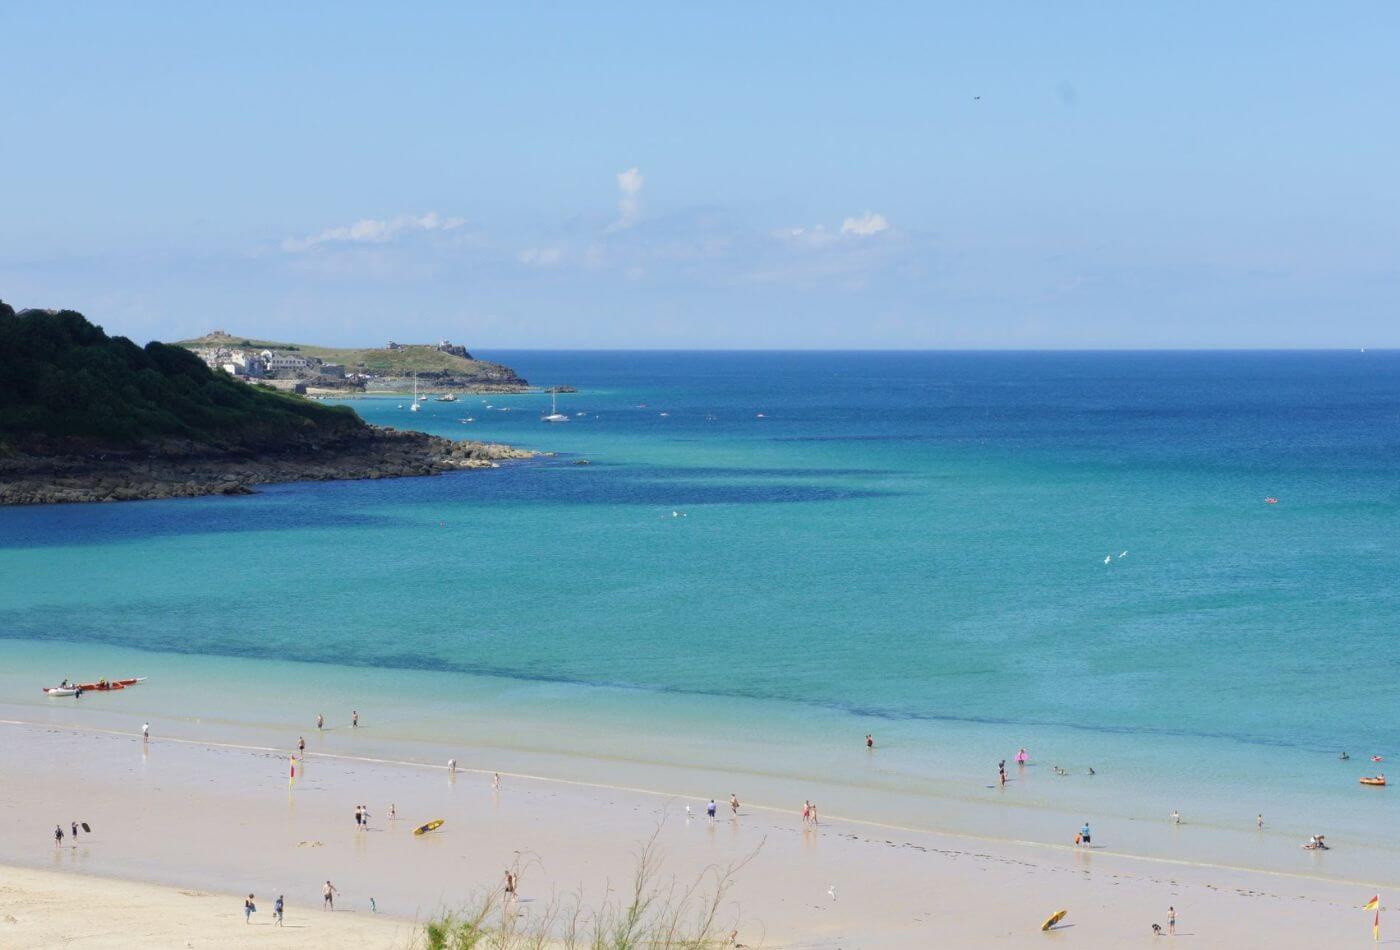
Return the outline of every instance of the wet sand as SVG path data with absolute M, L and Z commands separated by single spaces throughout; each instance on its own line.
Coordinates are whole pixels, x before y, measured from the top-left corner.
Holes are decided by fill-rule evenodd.
M 721 907 L 722 929 L 736 928 L 744 944 L 780 947 L 1028 946 L 1049 941 L 1079 947 L 1121 947 L 1152 940 L 1151 923 L 1165 924 L 1169 904 L 1179 913 L 1178 935 L 1202 946 L 1315 947 L 1370 939 L 1369 919 L 1358 907 L 1381 887 L 1337 878 L 1338 850 L 1315 858 L 1325 878 L 1114 854 L 1112 841 L 1096 838 L 1093 849 L 991 840 L 824 818 L 820 828 L 803 827 L 798 796 L 791 811 L 747 806 L 730 818 L 727 787 L 699 790 L 695 798 L 505 774 L 496 792 L 489 773 L 313 753 L 290 789 L 284 751 L 88 731 L 59 725 L 0 724 L 0 864 L 61 874 L 84 893 L 105 895 L 105 884 L 79 875 L 155 883 L 134 905 L 160 909 L 144 915 L 149 933 L 131 944 L 105 926 L 102 901 L 42 904 L 51 877 L 5 874 L 5 902 L 24 909 L 39 936 L 39 946 L 98 931 L 116 941 L 88 946 L 160 946 L 162 917 L 174 935 L 227 947 L 243 928 L 240 895 L 254 891 L 265 923 L 276 893 L 286 894 L 290 919 L 319 913 L 321 883 L 329 877 L 341 891 L 340 909 L 375 924 L 390 916 L 406 923 L 497 888 L 506 866 L 522 868 L 520 912 L 527 922 L 561 896 L 577 892 L 590 907 L 629 884 L 639 849 L 655 831 L 664 860 L 663 878 L 687 886 L 710 870 L 748 859 Z M 53 826 L 88 820 L 94 832 L 54 848 Z M 390 946 L 408 930 L 357 933 L 347 946 Z M 1068 908 L 1064 928 L 1048 936 L 1037 929 L 1046 915 Z M 441 830 L 418 839 L 410 829 L 434 817 L 447 819 Z M 370 830 L 357 830 L 352 815 L 357 803 L 370 807 Z M 702 815 L 709 794 L 719 802 L 721 819 L 711 824 Z M 180 890 L 228 896 L 191 903 Z M 386 819 L 392 801 L 401 819 Z M 373 897 L 381 918 L 369 915 Z

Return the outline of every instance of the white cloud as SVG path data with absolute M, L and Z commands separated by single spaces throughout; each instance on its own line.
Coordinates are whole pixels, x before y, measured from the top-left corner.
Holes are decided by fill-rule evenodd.
M 564 255 L 562 249 L 557 247 L 550 247 L 546 248 L 528 248 L 518 253 L 518 261 L 528 266 L 549 267 L 559 263 Z
M 644 177 L 638 168 L 634 166 L 616 175 L 617 182 L 621 195 L 619 202 L 619 220 L 613 225 L 613 229 L 622 229 L 632 226 L 637 220 L 640 210 L 640 197 L 644 184 Z
M 887 219 L 881 214 L 867 211 L 864 215 L 857 217 L 848 217 L 844 219 L 841 228 L 841 233 L 861 237 L 868 237 L 887 230 L 889 226 Z
M 326 229 L 317 234 L 301 238 L 286 238 L 281 245 L 284 251 L 294 253 L 307 251 L 324 244 L 337 243 L 385 243 L 393 240 L 400 234 L 407 231 L 451 231 L 467 223 L 461 218 L 445 218 L 433 211 L 420 216 L 400 215 L 390 220 L 374 219 L 362 219 L 351 225 Z

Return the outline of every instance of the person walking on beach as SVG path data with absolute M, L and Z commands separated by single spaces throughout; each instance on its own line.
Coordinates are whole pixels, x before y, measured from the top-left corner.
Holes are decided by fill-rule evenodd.
M 362 806 L 356 804 L 354 812 L 354 818 L 357 829 L 357 831 L 362 829 L 363 823 Z
M 715 800 L 711 799 L 707 806 L 707 817 L 709 821 L 713 822 L 716 817 L 717 808 Z M 60 830 L 60 836 L 61 834 L 61 828 Z
M 150 727 L 148 722 L 144 722 L 142 727 L 143 741 L 149 741 L 149 733 Z
M 79 830 L 78 823 L 75 821 L 71 823 L 71 834 L 74 844 L 76 845 L 79 835 Z
M 815 825 L 819 824 L 817 807 L 814 803 L 810 803 L 810 812 L 811 824 Z
M 256 911 L 254 900 L 254 894 L 250 893 L 246 899 L 244 904 L 245 918 L 245 924 L 251 924 L 251 914 Z
M 305 742 L 304 737 L 299 737 L 298 742 L 298 749 L 299 753 L 304 753 L 305 747 Z
M 735 818 L 738 816 L 740 804 L 736 793 L 731 793 L 730 805 L 732 814 Z
M 62 842 L 64 837 L 64 833 L 61 825 L 56 825 L 54 834 L 55 842 L 55 847 L 58 848 L 62 846 Z
M 318 713 L 316 720 L 316 727 L 318 731 L 323 729 L 324 725 L 324 718 L 323 714 Z
M 328 879 L 323 886 L 323 911 L 328 910 L 334 912 L 334 896 L 339 892 Z
M 804 800 L 804 805 L 802 811 L 802 821 L 804 825 L 809 824 L 811 819 L 811 804 L 809 800 Z
M 500 775 L 497 771 L 493 773 L 492 787 L 493 791 L 500 791 Z
M 367 805 L 360 805 L 360 807 L 362 830 L 368 830 L 370 814 L 368 811 Z
M 1263 824 L 1262 812 L 1256 816 L 1256 824 L 1258 829 L 1262 830 Z
M 1087 819 L 1080 832 L 1082 838 L 1082 842 L 1085 847 L 1091 847 L 1091 841 L 1090 826 Z
M 358 728 L 358 714 L 357 710 L 352 710 L 352 728 Z
M 1167 914 L 1168 923 L 1167 927 L 1169 936 L 1174 936 L 1175 934 L 1177 914 L 1173 906 L 1169 906 L 1168 915 Z
M 396 808 L 394 803 L 391 803 L 388 810 L 388 820 L 397 820 Z
M 283 895 L 279 895 L 276 899 L 274 906 L 274 925 L 280 927 L 284 926 L 284 922 L 283 918 L 284 912 L 284 899 Z

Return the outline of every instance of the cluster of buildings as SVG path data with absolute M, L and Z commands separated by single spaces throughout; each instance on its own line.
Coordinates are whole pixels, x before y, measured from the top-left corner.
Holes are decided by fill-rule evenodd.
M 220 369 L 238 378 L 251 379 L 286 379 L 303 380 L 318 379 L 343 380 L 347 375 L 345 366 L 291 352 L 220 346 L 213 346 L 194 351 L 212 368 Z

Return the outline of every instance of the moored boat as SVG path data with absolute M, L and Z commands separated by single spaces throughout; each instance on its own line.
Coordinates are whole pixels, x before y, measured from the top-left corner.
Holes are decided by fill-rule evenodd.
M 59 687 L 47 687 L 42 690 L 47 695 L 57 697 L 75 696 L 78 691 L 78 687 L 73 687 L 61 686 Z

